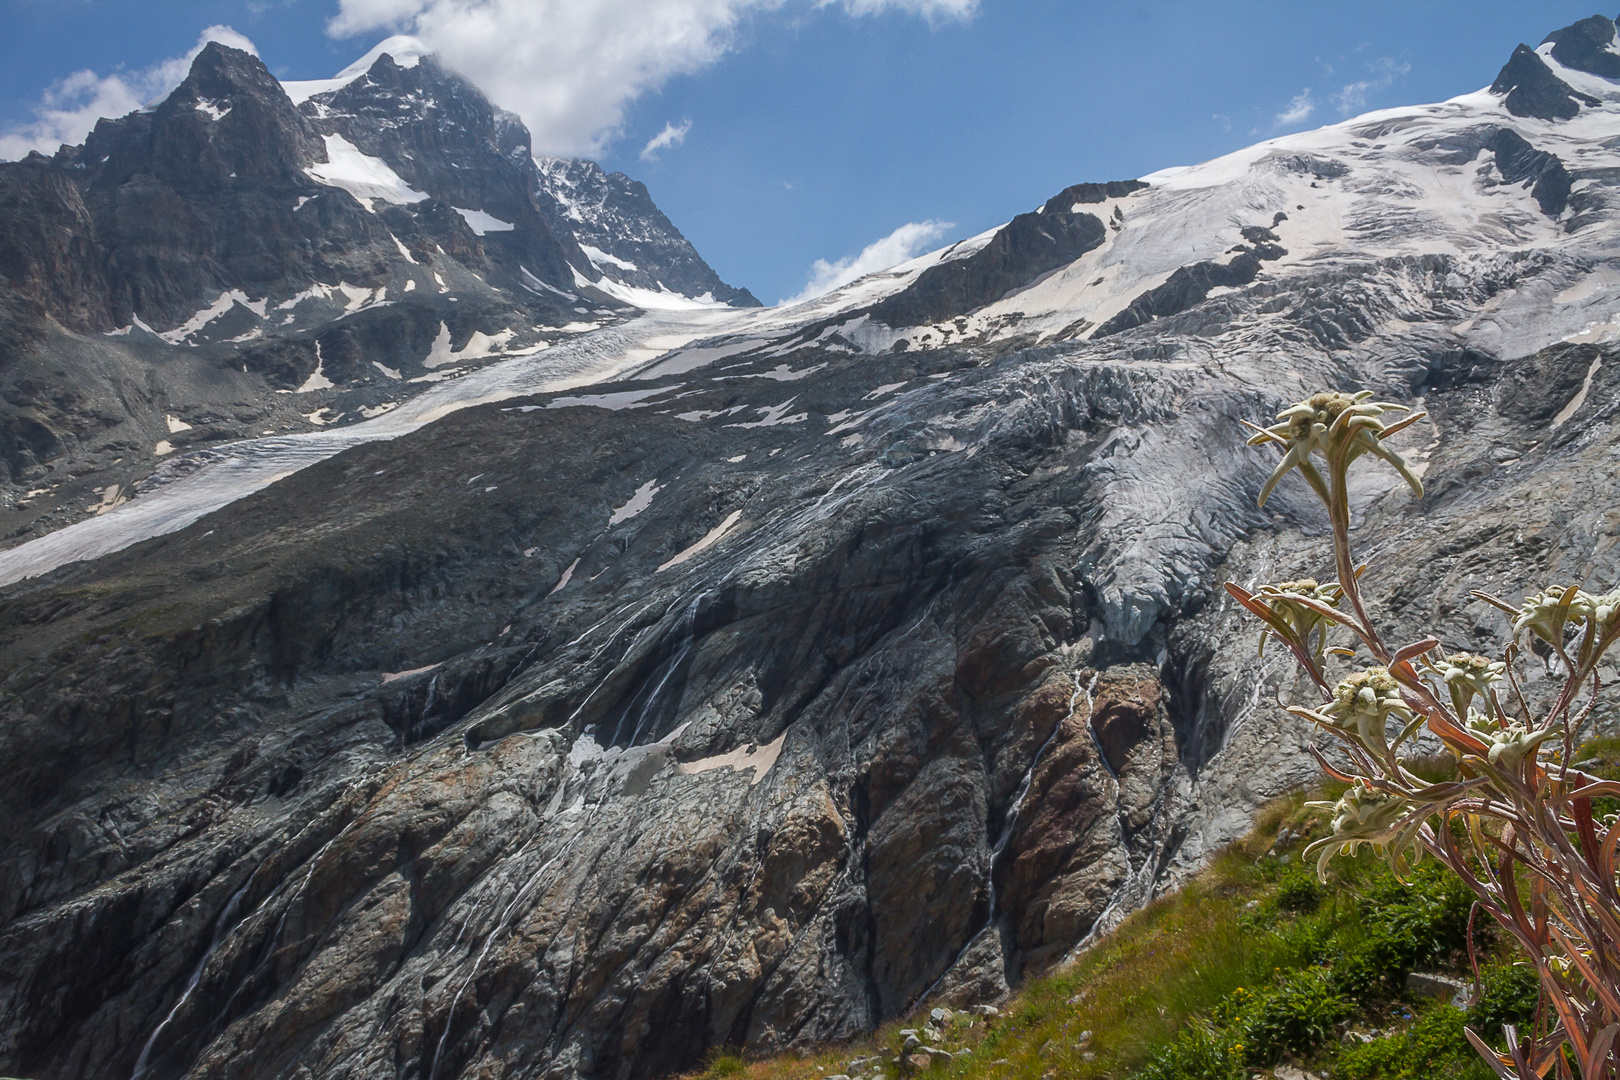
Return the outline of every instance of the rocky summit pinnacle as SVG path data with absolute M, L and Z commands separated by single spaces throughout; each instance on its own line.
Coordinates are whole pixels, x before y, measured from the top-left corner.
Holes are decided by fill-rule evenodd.
M 639 1080 L 691 1069 L 722 1046 L 764 1052 L 854 1037 L 927 1001 L 984 1009 L 1195 872 L 1250 825 L 1255 806 L 1316 776 L 1313 736 L 1275 706 L 1308 693 L 1222 587 L 1321 577 L 1319 513 L 1293 475 L 1255 505 L 1275 461 L 1244 446 L 1245 428 L 1320 390 L 1363 391 L 1428 414 L 1392 439 L 1426 494 L 1386 469 L 1351 469 L 1351 505 L 1372 560 L 1362 584 L 1396 638 L 1436 626 L 1448 647 L 1501 638 L 1506 622 L 1470 592 L 1509 580 L 1613 584 L 1620 573 L 1620 73 L 1608 72 L 1613 25 L 1587 20 L 1513 54 L 1494 87 L 1435 104 L 1389 109 L 1136 180 L 1076 183 L 996 228 L 791 307 L 761 308 L 717 278 L 636 182 L 587 162 L 534 159 L 526 129 L 432 57 L 400 47 L 323 83 L 278 84 L 252 56 L 213 45 L 157 108 L 101 122 L 83 146 L 0 166 L 0 754 L 0 1074 L 63 1078 L 529 1077 Z M 1532 664 L 1522 692 L 1539 700 L 1561 684 Z

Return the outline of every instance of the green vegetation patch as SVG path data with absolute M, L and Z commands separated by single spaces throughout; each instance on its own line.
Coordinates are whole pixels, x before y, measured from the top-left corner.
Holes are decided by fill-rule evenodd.
M 1234 846 L 1188 886 L 1136 913 L 1061 973 L 1033 981 L 990 1018 L 959 1011 L 929 1026 L 926 1008 L 857 1044 L 749 1062 L 729 1052 L 710 1058 L 704 1077 L 746 1076 L 755 1080 L 815 1080 L 836 1075 L 893 1080 L 902 1075 L 991 1080 L 1243 1080 L 1285 1064 L 1338 1080 L 1487 1080 L 1490 1074 L 1463 1036 L 1465 1025 L 1500 1044 L 1503 1024 L 1528 1025 L 1534 1017 L 1538 989 L 1532 969 L 1515 964 L 1487 919 L 1475 920 L 1475 946 L 1483 964 L 1481 996 L 1466 1010 L 1406 988 L 1413 971 L 1443 976 L 1473 988 L 1466 944 L 1472 896 L 1443 866 L 1419 865 L 1404 884 L 1371 854 L 1334 860 L 1329 881 L 1321 884 L 1299 851 L 1324 826 L 1301 794 L 1266 807 L 1250 840 Z M 909 1030 L 950 1056 L 900 1058 Z

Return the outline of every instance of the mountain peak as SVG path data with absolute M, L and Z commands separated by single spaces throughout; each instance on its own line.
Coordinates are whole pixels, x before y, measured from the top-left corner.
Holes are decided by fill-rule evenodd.
M 1576 90 L 1555 75 L 1542 57 L 1527 45 L 1520 43 L 1490 88 L 1491 93 L 1504 95 L 1507 111 L 1516 116 L 1550 120 L 1569 120 L 1578 115 L 1582 104 L 1595 107 L 1601 104 L 1599 100 Z
M 382 55 L 390 57 L 394 64 L 402 68 L 413 68 L 422 58 L 432 55 L 431 51 L 420 39 L 407 35 L 394 35 L 381 41 L 361 57 L 340 71 L 336 77 L 337 80 L 351 80 L 367 73 Z
M 169 96 L 214 97 L 247 90 L 264 94 L 283 94 L 280 84 L 255 54 L 210 40 L 194 59 L 186 79 Z
M 1601 15 L 1594 15 L 1547 35 L 1542 44 L 1552 43 L 1551 57 L 1565 67 L 1611 79 L 1620 79 L 1620 44 L 1617 40 L 1615 21 Z

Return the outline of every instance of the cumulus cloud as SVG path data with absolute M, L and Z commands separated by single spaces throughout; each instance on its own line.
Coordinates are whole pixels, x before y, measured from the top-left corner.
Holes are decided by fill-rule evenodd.
M 654 161 L 662 150 L 681 145 L 692 126 L 691 119 L 685 119 L 678 125 L 670 122 L 644 146 L 639 155 L 640 161 Z
M 340 0 L 338 14 L 329 22 L 329 34 L 340 37 L 383 31 L 404 31 L 419 38 L 449 66 L 474 80 L 496 103 L 519 114 L 530 129 L 537 153 L 595 154 L 619 135 L 629 103 L 676 77 L 711 65 L 735 45 L 738 28 L 747 18 L 805 0 Z M 855 17 L 893 10 L 932 20 L 972 17 L 979 0 L 816 0 L 817 8 L 833 2 Z
M 193 60 L 208 42 L 214 41 L 258 55 L 253 42 L 229 26 L 217 25 L 206 28 L 189 51 L 141 71 L 117 71 L 104 76 L 85 68 L 48 86 L 33 110 L 33 118 L 0 133 L 0 160 L 16 160 L 35 150 L 52 155 L 61 145 L 80 143 L 101 117 L 118 117 L 164 97 L 184 80 Z
M 1333 96 L 1334 106 L 1340 114 L 1348 115 L 1366 110 L 1369 93 L 1389 87 L 1399 78 L 1409 73 L 1411 64 L 1384 57 L 1369 64 L 1370 77 L 1346 85 Z
M 813 264 L 810 279 L 805 289 L 795 296 L 781 302 L 785 305 L 799 303 L 823 295 L 871 273 L 886 269 L 915 257 L 954 227 L 954 223 L 930 220 L 903 225 L 887 236 L 867 246 L 858 254 L 835 262 L 819 259 Z
M 1306 88 L 1292 99 L 1286 108 L 1276 116 L 1274 126 L 1279 128 L 1297 125 L 1310 117 L 1316 108 L 1316 103 L 1312 97 L 1310 88 Z

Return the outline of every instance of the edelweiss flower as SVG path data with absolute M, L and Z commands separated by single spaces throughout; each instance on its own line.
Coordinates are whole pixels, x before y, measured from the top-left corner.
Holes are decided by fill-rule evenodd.
M 1354 673 L 1340 682 L 1333 691 L 1333 701 L 1319 709 L 1322 715 L 1330 718 L 1334 726 L 1346 732 L 1354 732 L 1364 745 L 1381 753 L 1387 753 L 1389 749 L 1385 732 L 1387 720 L 1392 714 L 1404 722 L 1412 722 L 1416 716 L 1401 698 L 1399 684 L 1384 667 L 1373 667 Z
M 1577 590 L 1560 619 L 1560 611 L 1569 589 L 1554 587 L 1524 598 L 1512 625 L 1515 635 L 1526 628 L 1551 644 L 1562 648 L 1564 626 L 1567 621 L 1585 619 L 1595 614 L 1596 600 L 1586 592 Z
M 1297 466 L 1325 498 L 1326 494 L 1309 459 L 1312 454 L 1320 451 L 1334 468 L 1345 468 L 1362 453 L 1372 453 L 1393 465 L 1419 497 L 1424 493 L 1419 478 L 1399 455 L 1382 443 L 1382 437 L 1417 419 L 1416 415 L 1388 428 L 1378 417 L 1389 411 L 1408 411 L 1405 406 L 1371 401 L 1372 391 L 1361 391 L 1352 395 L 1336 392 L 1319 393 L 1276 414 L 1280 423 L 1260 430 L 1248 441 L 1252 446 L 1274 441 L 1285 448 L 1284 456 L 1262 488 L 1258 502 L 1262 507 L 1281 478 Z
M 1470 708 L 1466 722 L 1470 732 L 1488 745 L 1487 760 L 1492 764 L 1507 770 L 1517 770 L 1526 757 L 1531 755 L 1542 742 L 1563 735 L 1563 728 L 1546 728 L 1533 731 L 1521 722 L 1502 723 Z
M 1302 642 L 1310 643 L 1311 634 L 1319 628 L 1324 630 L 1314 643 L 1314 650 L 1320 665 L 1326 642 L 1326 627 L 1332 621 L 1319 612 L 1290 598 L 1305 597 L 1336 608 L 1344 590 L 1337 583 L 1319 584 L 1313 577 L 1261 587 L 1257 597 L 1268 603 L 1273 613 L 1283 618 Z M 1261 631 L 1261 647 L 1263 651 L 1266 636 L 1273 631 Z
M 1466 653 L 1456 653 L 1432 665 L 1432 669 L 1446 681 L 1458 702 L 1459 712 L 1465 710 L 1475 694 L 1488 699 L 1491 686 L 1502 680 L 1507 666 L 1505 662 L 1491 660 L 1484 656 Z
M 1620 623 L 1620 589 L 1597 596 L 1591 598 L 1593 610 L 1591 615 L 1597 623 L 1606 631 L 1614 629 L 1616 623 Z
M 1306 854 L 1319 849 L 1318 876 L 1325 878 L 1327 864 L 1337 853 L 1353 854 L 1364 843 L 1398 861 L 1416 832 L 1415 826 L 1397 827 L 1413 808 L 1411 804 L 1393 795 L 1373 789 L 1358 781 L 1334 803 L 1311 802 L 1306 805 L 1332 811 L 1331 823 L 1333 834 L 1308 846 Z

